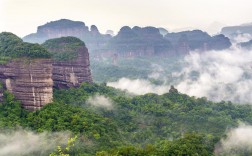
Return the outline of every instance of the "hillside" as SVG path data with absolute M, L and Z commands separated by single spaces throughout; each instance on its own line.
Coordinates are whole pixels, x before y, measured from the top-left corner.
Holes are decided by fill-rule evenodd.
M 70 130 L 73 133 L 77 134 L 78 138 L 75 146 L 69 151 L 70 155 L 100 155 L 104 155 L 120 153 L 120 155 L 173 155 L 180 155 L 184 154 L 189 155 L 213 155 L 215 146 L 225 134 L 226 130 L 238 126 L 239 122 L 251 123 L 252 109 L 249 105 L 236 105 L 229 102 L 224 102 L 214 103 L 204 98 L 200 98 L 190 97 L 184 94 L 179 93 L 173 89 L 168 93 L 162 95 L 148 94 L 141 96 L 130 96 L 125 93 L 104 85 L 90 84 L 82 84 L 81 88 L 64 90 L 55 90 L 54 98 L 54 102 L 35 112 L 27 112 L 20 107 L 20 103 L 15 100 L 11 94 L 5 92 L 4 97 L 4 101 L 0 108 L 0 125 L 1 129 L 14 129 L 18 126 L 31 129 L 39 133 L 45 131 L 54 132 Z M 36 151 L 33 155 L 40 155 L 42 151 Z M 52 149 L 46 152 L 52 152 Z
M 23 57 L 32 58 L 50 58 L 51 56 L 49 52 L 38 44 L 33 44 L 24 42 L 17 36 L 11 33 L 7 32 L 4 32 L 0 33 L 0 63 L 6 63 L 5 58 L 10 58 L 10 59 Z

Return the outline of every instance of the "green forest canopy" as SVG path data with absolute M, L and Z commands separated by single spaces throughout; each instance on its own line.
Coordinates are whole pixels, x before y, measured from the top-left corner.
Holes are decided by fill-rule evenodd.
M 198 155 L 213 155 L 214 149 L 214 145 L 224 136 L 227 129 L 238 126 L 238 122 L 252 123 L 252 108 L 248 105 L 236 105 L 230 102 L 220 102 L 216 103 L 209 101 L 205 98 L 198 98 L 192 97 L 172 91 L 163 95 L 149 94 L 138 96 L 130 96 L 123 92 L 102 84 L 101 85 L 84 83 L 80 88 L 73 88 L 65 90 L 54 90 L 54 102 L 45 106 L 41 110 L 34 112 L 28 112 L 22 109 L 19 102 L 14 99 L 14 96 L 6 92 L 3 104 L 0 107 L 0 129 L 15 129 L 19 126 L 30 129 L 38 133 L 46 131 L 56 132 L 68 130 L 78 135 L 78 140 L 75 145 L 70 151 L 70 155 L 98 155 L 102 156 L 117 155 Z M 94 106 L 87 102 L 89 98 L 94 96 L 103 96 L 112 100 L 113 109 L 106 109 L 106 107 L 100 107 Z
M 33 44 L 24 42 L 17 36 L 11 33 L 7 32 L 4 32 L 0 33 L 0 55 L 3 60 L 4 60 L 7 58 L 11 59 L 14 58 L 26 57 L 27 58 L 50 58 L 51 56 L 51 54 L 44 48 L 38 44 Z
M 80 47 L 85 47 L 85 43 L 79 39 L 75 37 L 70 37 L 70 36 L 68 37 L 63 37 L 54 39 L 50 39 L 48 40 L 44 43 L 41 45 L 44 47 L 53 55 L 53 59 L 55 60 L 64 61 L 75 59 L 77 58 L 78 51 Z

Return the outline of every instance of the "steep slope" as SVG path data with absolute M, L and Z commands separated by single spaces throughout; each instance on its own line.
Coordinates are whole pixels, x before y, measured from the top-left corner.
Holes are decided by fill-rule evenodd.
M 82 82 L 92 82 L 91 72 L 89 66 L 90 66 L 88 49 L 86 47 L 84 43 L 80 39 L 73 37 L 63 37 L 61 38 L 48 40 L 42 45 L 46 48 L 52 53 L 53 57 L 53 75 L 54 87 L 59 88 L 79 87 Z
M 76 37 L 80 39 L 86 43 L 89 48 L 90 49 L 94 50 L 100 47 L 112 37 L 109 35 L 104 35 L 99 32 L 98 28 L 94 25 L 91 26 L 89 31 L 89 27 L 86 26 L 84 22 L 68 20 L 69 19 L 61 19 L 59 20 L 50 22 L 40 26 L 37 28 L 37 32 L 26 36 L 23 39 L 24 41 L 32 43 L 42 43 L 49 39 L 64 37 L 71 36 Z
M 231 45 L 231 43 L 229 39 L 223 35 L 219 35 L 213 36 L 213 37 L 208 34 L 207 33 L 200 30 L 195 30 L 191 31 L 186 31 L 175 33 L 169 33 L 164 37 L 169 41 L 170 41 L 175 48 L 178 54 L 179 53 L 185 53 L 189 51 L 190 50 L 199 50 L 203 51 L 212 50 L 221 50 L 229 48 Z
M 0 34 L 0 54 L 1 58 L 0 71 L 0 80 L 2 84 L 0 95 L 0 99 L 2 96 L 3 89 L 7 89 L 8 91 L 14 94 L 17 100 L 21 101 L 23 108 L 33 111 L 39 109 L 48 103 L 52 102 L 53 94 L 52 85 L 53 87 L 52 74 L 52 63 L 50 57 L 51 57 L 50 53 L 43 48 L 37 44 L 31 44 L 22 42 L 22 40 L 13 34 L 4 32 Z

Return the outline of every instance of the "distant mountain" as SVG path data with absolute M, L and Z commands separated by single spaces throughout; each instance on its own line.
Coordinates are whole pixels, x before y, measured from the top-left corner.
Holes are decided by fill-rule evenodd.
M 208 34 L 207 33 L 200 30 L 195 30 L 191 31 L 186 31 L 175 33 L 168 33 L 164 38 L 171 42 L 173 46 L 178 50 L 176 51 L 182 52 L 188 50 L 199 50 L 203 51 L 212 50 L 222 50 L 230 47 L 231 45 L 231 43 L 229 39 L 223 35 L 219 35 L 213 36 L 213 37 Z
M 91 56 L 106 57 L 115 57 L 120 56 L 124 57 L 147 56 L 158 55 L 167 56 L 174 55 L 187 54 L 191 50 L 198 50 L 202 51 L 211 50 L 221 50 L 227 48 L 231 46 L 229 39 L 222 35 L 212 36 L 200 30 L 186 31 L 174 33 L 169 33 L 166 29 L 162 28 L 150 27 L 140 27 L 136 26 L 132 28 L 126 26 L 122 27 L 118 33 L 114 36 L 112 31 L 108 31 L 106 35 L 100 33 L 97 27 L 93 24 L 90 28 L 86 26 L 84 22 L 68 20 L 69 19 L 63 19 L 59 20 L 50 22 L 38 27 L 37 32 L 33 34 L 27 35 L 22 39 L 27 42 L 38 43 L 42 43 L 49 39 L 70 36 L 76 37 L 80 39 L 85 42 L 90 51 Z
M 251 41 L 239 43 L 239 46 L 246 49 L 252 49 L 252 40 L 249 40 Z
M 153 27 L 143 27 L 143 28 L 136 26 L 132 28 L 128 27 L 129 26 L 125 26 L 120 29 L 120 30 L 116 36 L 110 40 L 108 44 L 109 46 L 108 48 L 120 54 L 120 55 L 129 56 L 141 56 L 158 54 L 171 52 L 170 51 L 172 50 L 172 46 L 170 42 L 166 40 L 165 39 L 160 33 L 160 29 Z
M 168 32 L 168 30 L 164 28 L 160 28 L 162 27 L 158 28 L 161 35 L 165 36 Z
M 233 26 L 223 27 L 221 31 L 221 33 L 225 35 L 226 36 L 233 36 L 239 34 L 248 34 L 252 35 L 252 23 L 248 24 L 246 24 L 238 26 Z
M 26 36 L 22 39 L 26 42 L 37 43 L 42 43 L 49 39 L 57 38 L 62 37 L 71 36 L 79 38 L 85 42 L 90 49 L 97 48 L 107 40 L 111 38 L 111 36 L 109 35 L 104 35 L 99 32 L 98 28 L 94 25 L 91 26 L 89 31 L 89 27 L 86 26 L 84 22 L 68 20 L 69 19 L 61 19 L 59 20 L 50 22 L 38 27 L 37 32 Z

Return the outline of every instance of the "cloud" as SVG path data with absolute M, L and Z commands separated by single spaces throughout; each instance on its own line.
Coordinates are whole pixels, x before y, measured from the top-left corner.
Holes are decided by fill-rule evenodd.
M 68 133 L 41 133 L 37 134 L 33 132 L 24 130 L 19 130 L 19 131 L 4 133 L 0 133 L 0 156 L 5 156 L 28 155 L 36 153 L 38 155 L 42 155 L 49 154 L 46 152 L 50 151 L 54 151 L 57 147 L 59 145 L 66 144 L 68 139 L 69 135 Z
M 234 43 L 248 42 L 249 41 L 252 39 L 252 36 L 250 34 L 244 33 L 245 34 L 238 33 L 238 35 L 237 35 L 232 39 Z
M 159 79 L 159 80 L 163 78 L 164 70 L 162 66 L 157 64 L 151 64 L 152 71 L 153 72 L 149 74 L 148 77 L 149 78 L 157 80 Z
M 198 97 L 206 97 L 210 100 L 218 102 L 223 100 L 227 101 L 231 101 L 235 103 L 252 104 L 252 51 L 236 48 L 235 47 L 231 49 L 219 51 L 197 52 L 190 52 L 190 54 L 181 59 L 175 64 L 161 64 L 157 63 L 152 65 L 152 70 L 148 76 L 150 80 L 122 78 L 115 82 L 108 82 L 106 85 L 119 89 L 128 91 L 137 95 L 142 95 L 148 93 L 155 93 L 160 95 L 168 92 L 171 85 L 173 85 L 177 88 L 179 92 Z M 152 79 L 159 80 L 163 85 L 156 85 L 152 83 Z M 169 67 L 169 70 L 165 69 Z
M 164 86 L 151 84 L 151 82 L 147 80 L 139 79 L 134 79 L 134 80 L 126 78 L 122 78 L 115 82 L 108 82 L 107 85 L 115 88 L 123 90 L 127 90 L 128 92 L 133 93 L 137 95 L 141 95 L 149 93 L 155 93 L 160 95 L 168 92 L 170 88 L 168 86 Z
M 96 107 L 100 107 L 105 108 L 109 110 L 112 110 L 113 108 L 113 104 L 112 100 L 107 97 L 106 97 L 102 95 L 97 95 L 99 94 L 95 95 L 91 97 L 89 97 L 88 101 L 87 99 L 87 104 L 89 104 Z
M 251 155 L 252 151 L 252 126 L 242 124 L 244 125 L 241 125 L 237 128 L 231 130 L 227 133 L 227 137 L 225 139 L 221 139 L 220 143 L 215 147 L 215 154 L 217 155 L 226 154 L 230 155 L 241 154 L 241 152 L 250 152 Z
M 235 48 L 230 50 L 218 51 L 212 51 L 201 53 L 193 52 L 184 58 L 185 64 L 183 68 L 180 72 L 173 72 L 174 78 L 175 80 L 177 76 L 178 81 L 176 86 L 179 91 L 188 94 L 192 96 L 202 97 L 206 97 L 210 99 L 210 100 L 219 101 L 223 100 L 236 102 L 241 103 L 252 103 L 252 51 L 246 51 L 239 49 Z

